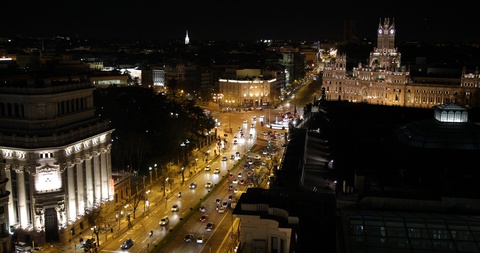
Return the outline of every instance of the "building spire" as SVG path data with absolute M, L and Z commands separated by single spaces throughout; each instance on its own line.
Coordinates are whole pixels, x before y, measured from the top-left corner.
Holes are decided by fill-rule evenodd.
M 186 30 L 185 45 L 188 45 L 189 43 L 189 41 L 188 30 Z

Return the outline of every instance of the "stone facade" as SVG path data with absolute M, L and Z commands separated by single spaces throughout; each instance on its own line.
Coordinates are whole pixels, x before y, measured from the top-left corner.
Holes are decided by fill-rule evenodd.
M 359 102 L 383 105 L 425 108 L 430 108 L 436 105 L 453 103 L 469 109 L 480 105 L 480 76 L 478 70 L 473 73 L 469 73 L 464 69 L 460 77 L 456 78 L 432 77 L 412 77 L 407 67 L 401 65 L 401 53 L 394 47 L 396 30 L 393 22 L 386 18 L 383 23 L 379 23 L 377 30 L 377 46 L 370 54 L 368 65 L 355 67 L 352 71 L 348 71 L 346 67 L 347 60 L 345 54 L 341 54 L 324 68 L 322 84 L 322 95 L 325 100 L 346 100 L 352 102 Z
M 0 89 L 0 148 L 2 157 L 5 161 L 4 172 L 9 180 L 6 184 L 6 189 L 11 192 L 8 200 L 9 228 L 16 241 L 39 244 L 45 242 L 66 241 L 77 231 L 89 229 L 82 223 L 84 215 L 89 211 L 113 199 L 114 186 L 111 173 L 110 144 L 112 130 L 107 122 L 101 121 L 95 114 L 93 99 L 94 86 L 89 82 L 79 80 L 73 81 L 50 78 L 42 80 L 7 80 Z

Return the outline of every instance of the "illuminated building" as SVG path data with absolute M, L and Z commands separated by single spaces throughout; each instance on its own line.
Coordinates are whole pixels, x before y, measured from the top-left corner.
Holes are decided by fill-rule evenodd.
M 219 101 L 221 107 L 256 107 L 279 102 L 281 93 L 280 92 L 281 87 L 284 83 L 284 74 L 276 71 L 265 71 L 263 72 L 259 69 L 244 69 L 240 70 L 236 70 L 236 78 L 230 79 L 219 78 L 219 92 L 222 96 L 223 101 Z
M 51 241 L 66 241 L 74 234 L 90 228 L 81 219 L 88 211 L 113 198 L 113 183 L 111 173 L 110 144 L 112 131 L 107 122 L 101 121 L 95 114 L 93 98 L 94 85 L 72 76 L 67 79 L 63 77 L 55 78 L 11 80 L 3 80 L 0 89 L 0 148 L 6 176 L 9 180 L 6 184 L 6 189 L 11 192 L 8 205 L 10 232 L 13 233 L 16 241 L 34 242 L 38 244 Z
M 383 23 L 379 23 L 377 30 L 377 46 L 370 54 L 367 65 L 360 64 L 351 70 L 346 70 L 347 60 L 345 54 L 339 54 L 335 60 L 326 65 L 323 71 L 322 92 L 323 98 L 327 100 L 341 100 L 373 104 L 423 108 L 430 108 L 436 105 L 453 103 L 471 109 L 480 103 L 480 93 L 478 89 L 480 82 L 480 76 L 477 69 L 474 73 L 468 73 L 466 69 L 462 71 L 461 76 L 455 78 L 428 76 L 412 76 L 408 68 L 401 65 L 401 54 L 395 47 L 395 36 L 396 32 L 395 23 L 386 18 Z

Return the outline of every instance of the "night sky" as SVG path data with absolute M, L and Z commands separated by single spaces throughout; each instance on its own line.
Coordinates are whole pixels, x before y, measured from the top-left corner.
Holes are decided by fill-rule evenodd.
M 92 1 L 67 0 L 61 1 L 13 0 L 2 3 L 2 20 L 0 24 L 0 38 L 14 35 L 35 36 L 78 36 L 86 38 L 114 39 L 129 38 L 168 40 L 173 39 L 183 40 L 187 29 L 191 40 L 248 40 L 263 39 L 308 40 L 343 39 L 343 25 L 346 20 L 356 21 L 358 37 L 371 40 L 376 38 L 376 28 L 381 18 L 395 19 L 398 41 L 479 42 L 480 38 L 478 2 L 462 0 L 442 5 L 437 1 L 355 1 L 351 3 L 340 1 L 299 0 L 291 1 L 253 0 L 231 1 L 227 0 L 209 1 L 190 0 L 154 1 L 106 1 L 102 0 Z

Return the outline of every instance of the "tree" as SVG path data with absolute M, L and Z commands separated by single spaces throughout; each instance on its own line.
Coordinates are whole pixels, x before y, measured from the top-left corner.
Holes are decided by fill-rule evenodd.
M 98 244 L 99 242 L 99 233 L 103 227 L 104 230 L 106 230 L 108 226 L 108 217 L 111 213 L 111 207 L 112 206 L 107 203 L 105 203 L 92 210 L 88 213 L 87 219 L 92 227 L 93 225 L 92 232 L 96 237 L 96 240 Z
M 132 207 L 133 211 L 133 219 L 136 219 L 136 211 L 138 208 L 139 204 L 142 199 L 145 200 L 144 192 L 143 189 L 140 193 L 138 190 L 138 184 L 136 193 L 132 196 L 130 196 L 129 203 Z M 128 224 L 128 226 L 131 227 L 131 223 L 129 213 L 127 216 Z

